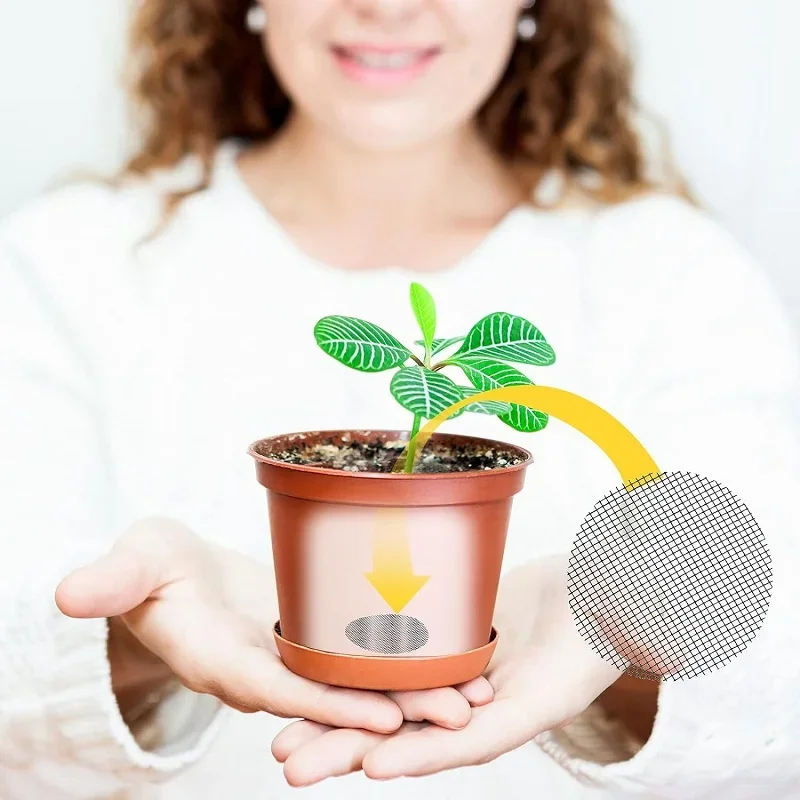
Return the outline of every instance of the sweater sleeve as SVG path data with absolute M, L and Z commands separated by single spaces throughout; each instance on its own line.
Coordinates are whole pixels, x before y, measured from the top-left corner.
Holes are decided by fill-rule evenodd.
M 676 200 L 652 199 L 608 215 L 596 228 L 586 265 L 591 301 L 588 320 L 592 399 L 611 412 L 639 438 L 663 470 L 692 472 L 725 485 L 745 503 L 765 534 L 772 561 L 772 596 L 765 623 L 747 649 L 722 668 L 688 680 L 660 684 L 656 722 L 649 740 L 634 754 L 595 758 L 571 746 L 569 732 L 550 732 L 538 738 L 544 750 L 582 781 L 610 791 L 614 797 L 657 797 L 670 800 L 716 797 L 743 800 L 757 796 L 793 798 L 800 783 L 800 703 L 797 688 L 800 630 L 797 626 L 800 518 L 796 497 L 800 467 L 798 424 L 800 366 L 788 318 L 769 282 L 734 240 L 703 214 Z M 596 727 L 595 740 L 619 734 Z M 598 752 L 615 750 L 608 741 Z
M 60 578 L 108 550 L 116 537 L 114 465 L 105 431 L 101 381 L 62 305 L 55 297 L 36 257 L 0 231 L 0 493 L 0 792 L 5 800 L 107 797 L 138 784 L 165 780 L 200 757 L 215 734 L 219 705 L 215 699 L 180 688 L 154 714 L 162 734 L 157 745 L 145 744 L 124 724 L 112 691 L 105 620 L 72 620 L 59 613 L 53 595 Z

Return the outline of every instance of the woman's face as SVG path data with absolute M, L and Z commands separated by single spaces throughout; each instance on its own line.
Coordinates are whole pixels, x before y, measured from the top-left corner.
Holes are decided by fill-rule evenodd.
M 521 0 L 261 0 L 267 12 L 266 45 L 271 66 L 298 110 L 330 134 L 361 147 L 373 149 L 409 148 L 455 130 L 470 120 L 501 78 L 514 45 Z

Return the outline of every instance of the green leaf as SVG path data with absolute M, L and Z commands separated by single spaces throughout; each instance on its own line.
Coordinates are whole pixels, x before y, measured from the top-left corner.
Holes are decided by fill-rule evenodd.
M 482 392 L 510 386 L 533 385 L 533 382 L 517 369 L 505 363 L 491 359 L 463 356 L 451 361 L 460 368 L 475 388 Z M 516 430 L 524 432 L 536 432 L 542 430 L 547 424 L 549 419 L 548 415 L 519 404 L 510 404 L 511 408 L 508 413 L 498 415 L 498 419 Z
M 449 362 L 462 369 L 467 378 L 477 390 L 482 392 L 507 386 L 531 385 L 532 381 L 513 366 L 493 359 L 468 356 L 453 357 Z
M 356 318 L 340 316 L 327 316 L 320 320 L 314 328 L 315 339 L 320 347 L 329 355 L 350 368 L 364 372 L 380 372 L 400 366 L 411 356 L 411 352 L 394 337 L 383 329 L 372 323 Z
M 490 401 L 479 401 L 465 407 L 465 412 L 483 414 L 497 416 L 509 413 L 512 409 L 512 405 L 504 402 Z M 476 388 L 459 386 L 462 393 L 462 397 L 465 399 L 480 393 Z
M 445 338 L 432 339 L 432 346 L 431 355 L 435 355 L 451 346 L 464 340 L 465 336 Z M 425 346 L 424 340 L 416 340 L 415 345 Z
M 439 372 L 435 372 L 419 366 L 410 366 L 401 368 L 393 377 L 390 386 L 390 390 L 397 401 L 406 409 L 427 419 L 432 419 L 452 405 L 462 399 L 462 393 L 453 380 Z
M 410 298 L 413 311 L 422 333 L 426 350 L 430 349 L 435 335 L 436 323 L 436 313 L 435 304 L 432 296 L 424 287 L 417 283 L 412 283 L 410 290 Z
M 555 353 L 541 332 L 530 321 L 518 316 L 502 312 L 496 312 L 485 317 L 473 326 L 459 350 L 454 354 L 454 358 L 466 355 L 473 357 L 485 357 L 538 366 L 547 366 L 555 363 Z
M 548 415 L 521 405 L 513 404 L 511 410 L 508 414 L 498 415 L 498 419 L 512 428 L 518 431 L 531 433 L 541 431 L 547 426 L 549 419 Z

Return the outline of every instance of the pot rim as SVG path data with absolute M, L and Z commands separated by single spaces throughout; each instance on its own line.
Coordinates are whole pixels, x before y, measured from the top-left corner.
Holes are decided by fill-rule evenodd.
M 409 432 L 384 429 L 339 429 L 337 430 L 318 430 L 293 432 L 264 437 L 251 443 L 246 452 L 258 462 L 274 467 L 300 473 L 341 478 L 377 480 L 408 481 L 428 481 L 447 480 L 494 476 L 522 471 L 531 466 L 534 461 L 533 454 L 526 448 L 497 439 L 462 434 L 435 432 L 429 438 L 434 440 L 449 439 L 489 445 L 499 446 L 514 451 L 524 458 L 519 464 L 483 470 L 472 470 L 456 472 L 426 473 L 394 473 L 354 472 L 302 464 L 292 464 L 268 457 L 257 451 L 256 447 L 266 442 L 293 437 L 336 437 L 345 434 L 376 435 L 408 441 Z

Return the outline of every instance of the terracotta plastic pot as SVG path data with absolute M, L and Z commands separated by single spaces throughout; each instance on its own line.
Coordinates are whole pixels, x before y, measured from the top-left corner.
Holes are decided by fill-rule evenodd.
M 494 651 L 497 638 L 492 623 L 513 496 L 521 490 L 532 455 L 522 448 L 491 440 L 435 433 L 427 447 L 440 442 L 511 452 L 521 463 L 489 470 L 432 474 L 358 473 L 283 462 L 269 456 L 297 443 L 362 441 L 370 443 L 407 440 L 408 433 L 381 431 L 329 431 L 290 434 L 259 440 L 249 447 L 259 483 L 266 488 L 280 615 L 274 634 L 283 663 L 293 672 L 330 685 L 386 691 L 453 686 L 483 673 Z

